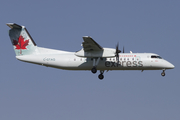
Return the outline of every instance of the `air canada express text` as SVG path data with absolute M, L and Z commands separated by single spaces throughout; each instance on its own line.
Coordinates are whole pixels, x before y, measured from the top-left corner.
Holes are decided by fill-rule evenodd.
M 119 61 L 119 64 L 118 62 L 106 61 L 105 64 L 106 67 L 121 67 L 119 66 L 124 67 L 143 67 L 143 62 L 141 61 Z

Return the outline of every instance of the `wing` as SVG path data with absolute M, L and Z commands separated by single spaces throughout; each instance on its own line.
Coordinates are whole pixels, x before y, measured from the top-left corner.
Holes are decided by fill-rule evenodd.
M 116 55 L 115 53 L 116 49 L 107 48 L 103 48 L 90 37 L 88 36 L 84 36 L 83 38 L 84 42 L 82 43 L 83 49 L 82 49 L 79 51 L 75 52 L 75 55 L 79 57 L 88 57 L 92 58 L 105 57 L 115 57 Z
M 84 42 L 82 44 L 85 52 L 92 51 L 100 51 L 104 49 L 90 37 L 88 36 L 84 36 L 83 38 Z

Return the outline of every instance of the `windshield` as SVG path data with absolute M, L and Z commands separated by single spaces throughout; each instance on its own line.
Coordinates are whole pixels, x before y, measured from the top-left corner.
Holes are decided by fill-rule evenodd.
M 154 55 L 152 55 L 151 58 L 163 59 L 162 58 L 162 57 Z

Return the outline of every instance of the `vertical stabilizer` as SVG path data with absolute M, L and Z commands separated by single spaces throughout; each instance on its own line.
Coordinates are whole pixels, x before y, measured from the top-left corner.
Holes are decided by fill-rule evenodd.
M 21 26 L 14 23 L 8 23 L 7 26 L 8 26 L 12 29 L 9 30 L 9 34 L 13 47 L 15 51 L 16 56 L 27 55 L 36 54 L 38 52 L 37 47 L 34 41 L 30 35 L 25 27 L 26 26 Z

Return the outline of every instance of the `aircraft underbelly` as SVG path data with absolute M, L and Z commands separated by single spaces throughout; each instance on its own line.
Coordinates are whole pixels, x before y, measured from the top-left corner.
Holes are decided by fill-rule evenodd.
M 143 66 L 136 66 L 138 65 L 134 66 L 132 65 L 130 66 L 125 65 L 127 64 L 123 64 L 121 65 L 122 64 L 117 64 L 117 62 L 111 62 L 104 61 L 100 62 L 97 66 L 97 70 L 142 70 L 143 68 Z M 93 66 L 93 62 L 92 61 L 88 62 L 84 61 L 80 62 L 81 61 L 77 62 L 79 61 L 69 61 L 69 66 L 67 66 L 64 68 L 62 69 L 75 70 L 91 70 Z

